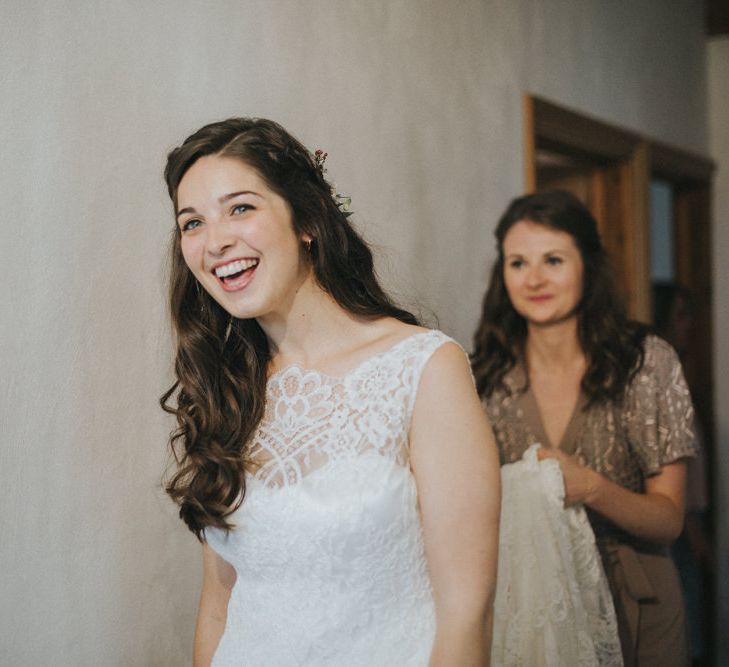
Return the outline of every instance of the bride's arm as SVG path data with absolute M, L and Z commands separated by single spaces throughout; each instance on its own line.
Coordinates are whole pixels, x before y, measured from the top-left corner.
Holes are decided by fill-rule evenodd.
M 236 577 L 234 568 L 224 560 L 207 544 L 202 545 L 203 576 L 193 649 L 193 667 L 206 667 L 210 665 L 214 654 L 224 630 L 227 616 L 227 607 L 233 585 Z
M 495 593 L 500 501 L 500 478 L 498 457 L 492 433 L 474 388 L 467 360 L 461 349 L 450 342 L 438 349 L 425 367 L 417 394 L 410 434 L 411 462 L 418 490 L 427 559 L 435 602 L 437 629 L 430 662 L 431 667 L 487 665 L 489 661 L 493 598 Z

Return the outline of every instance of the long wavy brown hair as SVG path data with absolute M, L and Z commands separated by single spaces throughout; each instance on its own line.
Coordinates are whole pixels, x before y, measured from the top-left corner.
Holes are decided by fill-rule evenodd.
M 519 360 L 523 360 L 528 329 L 526 320 L 513 307 L 504 283 L 504 266 L 503 243 L 508 231 L 519 221 L 533 222 L 570 234 L 579 250 L 584 264 L 582 297 L 577 309 L 579 342 L 589 364 L 580 384 L 588 399 L 588 405 L 604 401 L 620 401 L 630 380 L 643 365 L 643 344 L 647 329 L 645 325 L 629 321 L 616 291 L 614 278 L 607 253 L 600 238 L 595 220 L 587 208 L 572 194 L 560 190 L 521 196 L 513 200 L 502 216 L 495 231 L 498 254 L 483 301 L 482 315 L 474 336 L 474 350 L 470 358 L 479 396 L 486 399 L 498 388 L 504 388 L 503 377 Z
M 246 494 L 245 475 L 251 438 L 264 413 L 267 372 L 270 355 L 268 340 L 255 319 L 233 319 L 198 283 L 184 261 L 181 251 L 179 228 L 175 224 L 170 249 L 169 307 L 176 340 L 175 383 L 159 398 L 162 409 L 176 416 L 178 426 L 169 439 L 176 468 L 166 482 L 166 491 L 180 507 L 180 516 L 201 542 L 208 526 L 230 530 L 229 515 L 241 505 Z M 178 187 L 187 170 L 202 156 L 213 155 L 237 158 L 257 171 L 269 187 L 289 203 L 295 231 L 313 238 L 309 251 L 301 250 L 311 263 L 317 283 L 346 311 L 364 318 L 392 317 L 416 325 L 417 317 L 395 305 L 381 287 L 374 271 L 372 252 L 334 202 L 331 187 L 305 147 L 277 123 L 265 119 L 233 118 L 204 126 L 169 153 L 164 175 L 176 213 Z

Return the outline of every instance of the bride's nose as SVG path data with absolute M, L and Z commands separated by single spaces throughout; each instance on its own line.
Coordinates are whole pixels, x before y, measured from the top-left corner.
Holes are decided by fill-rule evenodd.
M 214 223 L 209 226 L 206 242 L 206 250 L 212 255 L 218 256 L 224 254 L 224 252 L 235 244 L 235 239 L 229 227 L 226 223 Z

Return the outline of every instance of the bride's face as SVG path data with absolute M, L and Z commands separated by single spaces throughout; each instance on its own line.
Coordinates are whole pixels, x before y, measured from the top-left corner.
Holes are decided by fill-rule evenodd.
M 236 318 L 257 318 L 285 310 L 300 287 L 311 275 L 310 265 L 304 256 L 303 243 L 309 237 L 297 235 L 293 227 L 291 211 L 288 202 L 270 188 L 256 170 L 237 158 L 210 155 L 199 158 L 182 177 L 177 193 L 177 221 L 181 236 L 181 249 L 185 262 L 200 284 L 224 309 Z

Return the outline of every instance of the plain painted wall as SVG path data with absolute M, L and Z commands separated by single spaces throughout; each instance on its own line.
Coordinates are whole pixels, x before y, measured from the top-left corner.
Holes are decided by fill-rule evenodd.
M 407 304 L 435 314 L 441 327 L 468 346 L 493 252 L 492 229 L 506 202 L 522 190 L 521 95 L 528 91 L 696 152 L 707 149 L 705 53 L 701 4 L 689 0 L 614 2 L 606 0 L 368 0 L 276 0 L 117 2 L 4 0 L 0 25 L 0 122 L 3 298 L 0 302 L 0 438 L 0 657 L 11 665 L 180 665 L 189 661 L 199 575 L 199 549 L 158 487 L 171 423 L 155 402 L 171 379 L 171 354 L 164 302 L 164 253 L 173 223 L 160 175 L 166 152 L 202 123 L 236 114 L 275 117 L 309 145 L 329 151 L 329 176 L 352 197 L 358 226 L 375 245 L 384 282 Z

